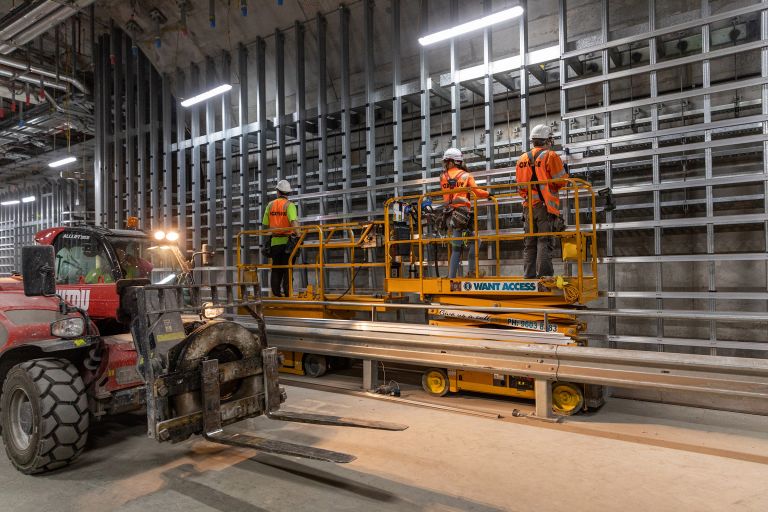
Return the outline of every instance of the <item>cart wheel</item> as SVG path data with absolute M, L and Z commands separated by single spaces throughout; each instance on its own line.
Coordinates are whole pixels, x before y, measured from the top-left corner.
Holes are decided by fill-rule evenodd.
M 565 382 L 556 382 L 552 384 L 553 412 L 558 415 L 569 416 L 578 413 L 582 408 L 584 404 L 584 396 L 581 388 L 576 384 Z
M 85 386 L 76 367 L 66 359 L 32 359 L 13 367 L 9 372 L 3 386 L 3 393 L 0 402 L 0 420 L 6 453 L 16 469 L 25 474 L 39 473 L 60 468 L 73 462 L 82 452 L 86 444 L 89 425 L 89 412 Z
M 303 368 L 305 375 L 315 378 L 323 376 L 326 372 L 328 368 L 327 360 L 325 356 L 314 354 L 306 354 L 303 359 Z
M 444 396 L 449 392 L 449 381 L 445 370 L 432 368 L 424 372 L 422 378 L 422 388 L 430 395 L 439 397 Z

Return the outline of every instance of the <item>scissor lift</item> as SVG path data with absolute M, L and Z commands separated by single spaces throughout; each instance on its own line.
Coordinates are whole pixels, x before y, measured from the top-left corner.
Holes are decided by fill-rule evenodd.
M 501 226 L 500 208 L 519 203 L 518 191 L 505 184 L 484 187 L 495 191 L 488 200 L 479 200 L 470 189 L 456 189 L 454 193 L 468 192 L 473 213 L 471 235 L 454 238 L 436 227 L 443 191 L 390 198 L 385 204 L 384 220 L 357 224 L 333 224 L 300 227 L 301 234 L 287 265 L 295 279 L 303 273 L 312 274 L 298 289 L 291 285 L 291 304 L 265 303 L 265 313 L 276 316 L 330 318 L 352 318 L 361 311 L 371 311 L 367 306 L 349 306 L 350 302 L 381 302 L 383 312 L 389 303 L 414 299 L 435 306 L 429 313 L 429 324 L 438 325 L 504 328 L 565 334 L 576 344 L 585 344 L 582 334 L 586 326 L 571 314 L 547 313 L 546 309 L 579 309 L 598 296 L 596 221 L 596 196 L 590 184 L 578 178 L 567 178 L 561 190 L 573 213 L 573 226 L 563 232 L 534 233 L 532 224 L 526 232 Z M 435 395 L 467 390 L 527 398 L 534 398 L 533 380 L 436 368 L 424 372 L 423 389 Z M 560 242 L 563 272 L 549 279 L 526 279 L 507 270 L 509 262 L 502 257 L 506 248 L 516 245 L 521 248 L 525 237 L 552 236 Z M 596 407 L 602 404 L 602 388 L 555 382 L 553 387 L 555 410 L 562 414 L 572 414 L 586 407 Z M 449 278 L 438 274 L 445 273 L 437 263 L 437 254 L 447 247 L 448 257 L 454 240 L 474 241 L 475 260 L 474 277 Z M 358 289 L 354 278 L 361 268 L 380 269 L 384 272 L 382 289 Z M 327 273 L 334 270 L 348 273 L 349 287 L 344 293 L 326 293 Z M 293 367 L 281 369 L 303 374 L 314 360 L 303 354 L 287 354 L 286 361 Z M 239 251 L 238 263 L 242 277 L 274 267 L 267 264 L 243 262 Z M 270 230 L 240 232 L 240 245 L 247 246 L 248 237 L 268 235 Z M 381 259 L 368 258 L 365 263 L 356 263 L 356 251 L 367 250 Z M 507 313 L 488 313 L 486 308 L 520 308 L 534 311 Z M 526 187 L 531 198 L 531 188 L 543 182 L 518 183 L 515 187 Z M 343 307 L 316 303 L 329 301 L 345 302 Z M 335 251 L 347 251 L 343 258 L 328 256 Z M 461 306 L 467 309 L 443 308 L 439 306 Z M 532 212 L 529 204 L 528 222 L 532 223 Z M 298 262 L 299 254 L 310 263 Z M 480 255 L 487 256 L 482 265 Z

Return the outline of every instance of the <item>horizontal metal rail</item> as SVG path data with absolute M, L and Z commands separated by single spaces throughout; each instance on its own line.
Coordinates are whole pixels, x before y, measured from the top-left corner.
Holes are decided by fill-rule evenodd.
M 439 326 L 422 326 L 417 333 L 393 332 L 394 324 L 359 321 L 331 321 L 320 327 L 325 320 L 285 318 L 278 322 L 267 322 L 267 334 L 271 344 L 283 350 L 432 367 L 456 369 L 521 376 L 548 381 L 564 381 L 630 388 L 644 388 L 680 390 L 748 398 L 768 398 L 768 360 L 743 358 L 608 349 L 453 337 Z M 247 328 L 258 329 L 257 324 L 242 322 Z M 414 327 L 407 324 L 400 324 L 403 329 Z M 515 341 L 515 335 L 510 335 L 510 341 Z
M 468 306 L 456 306 L 440 304 L 414 304 L 371 302 L 333 301 L 313 301 L 269 298 L 263 300 L 263 304 L 318 305 L 340 307 L 371 308 L 376 310 L 387 309 L 431 309 L 464 310 L 471 309 L 472 311 L 502 314 L 507 313 L 533 313 L 547 315 L 599 316 L 604 317 L 657 318 L 665 318 L 728 321 L 768 321 L 768 313 L 733 311 L 660 310 L 646 309 L 600 309 L 596 308 L 582 309 L 495 307 Z

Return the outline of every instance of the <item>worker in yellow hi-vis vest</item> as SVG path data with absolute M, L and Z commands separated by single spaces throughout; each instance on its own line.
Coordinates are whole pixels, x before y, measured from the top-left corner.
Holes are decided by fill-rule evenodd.
M 297 206 L 287 198 L 292 191 L 289 181 L 281 180 L 276 185 L 277 198 L 269 203 L 263 216 L 262 223 L 264 227 L 277 230 L 272 232 L 269 243 L 270 247 L 270 254 L 273 265 L 288 265 L 290 253 L 289 248 L 289 237 L 299 235 Z M 289 268 L 273 268 L 270 277 L 270 282 L 273 295 L 277 297 L 289 297 Z

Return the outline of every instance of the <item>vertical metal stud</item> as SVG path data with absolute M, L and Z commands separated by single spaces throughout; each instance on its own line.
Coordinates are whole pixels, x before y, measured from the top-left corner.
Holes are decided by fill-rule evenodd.
M 297 120 L 296 128 L 298 141 L 297 164 L 297 170 L 298 182 L 297 187 L 300 193 L 305 190 L 307 168 L 306 161 L 307 145 L 306 126 L 306 85 L 305 68 L 304 27 L 300 22 L 296 21 L 294 27 L 296 50 L 296 98 Z
M 207 228 L 207 242 L 212 247 L 218 247 L 216 223 L 217 215 L 217 187 L 216 164 L 216 145 L 212 137 L 215 131 L 215 121 L 216 117 L 215 106 L 216 102 L 209 99 L 206 103 L 205 115 L 206 123 L 206 135 L 208 138 L 208 142 L 206 150 L 206 157 L 207 163 L 206 168 Z M 205 89 L 213 88 L 215 83 L 215 65 L 212 58 L 206 58 L 206 70 Z
M 656 222 L 661 221 L 661 194 L 657 186 L 660 182 L 660 162 L 658 154 L 652 154 L 652 181 L 654 185 L 653 198 L 653 215 Z M 654 255 L 662 256 L 662 226 L 654 226 Z M 663 263 L 660 261 L 655 264 L 656 290 L 660 297 L 663 290 Z M 655 0 L 648 0 L 649 32 L 656 29 Z M 655 99 L 658 95 L 658 83 L 656 71 L 650 71 L 649 76 L 650 96 Z M 657 61 L 657 39 L 652 37 L 649 41 L 649 63 L 652 67 Z M 655 133 L 659 128 L 659 113 L 658 108 L 651 108 L 651 130 Z M 656 335 L 660 340 L 664 335 L 664 323 L 662 318 L 658 318 L 656 322 Z M 654 150 L 659 148 L 659 137 L 653 137 L 651 143 Z M 663 298 L 658 298 L 655 303 L 658 310 L 663 310 Z M 611 263 L 612 272 L 615 276 L 615 263 Z
M 402 183 L 404 179 L 403 172 L 403 162 L 404 158 L 403 143 L 403 109 L 401 89 L 402 76 L 401 67 L 401 31 L 400 0 L 391 0 L 392 32 L 391 54 L 392 62 L 392 75 L 393 85 L 392 89 L 393 97 L 393 144 L 394 172 L 395 178 L 398 183 Z M 403 195 L 403 188 L 397 187 L 394 192 L 396 196 Z
M 147 189 L 147 178 L 149 162 L 147 147 L 147 99 L 148 87 L 146 74 L 148 66 L 148 61 L 140 51 L 136 59 L 136 78 L 138 102 L 136 106 L 137 111 L 135 115 L 136 123 L 132 127 L 138 140 L 137 145 L 138 186 L 137 195 L 137 207 L 135 211 L 139 218 L 139 225 L 142 229 L 146 229 L 150 222 L 154 225 L 154 219 L 147 219 L 146 205 L 147 201 L 146 193 Z M 151 129 L 151 115 L 149 128 Z M 151 65 L 149 69 L 151 74 Z
M 450 39 L 450 65 L 451 87 L 451 146 L 461 149 L 461 86 L 459 80 L 459 58 L 456 38 Z M 450 14 L 451 22 L 454 26 L 458 24 L 458 0 L 450 0 Z
M 149 83 L 149 123 L 148 128 L 149 144 L 150 198 L 150 206 L 149 210 L 151 218 L 147 220 L 141 220 L 144 226 L 151 225 L 152 229 L 155 229 L 162 225 L 161 219 L 160 196 L 160 165 L 161 161 L 159 144 L 160 114 L 159 101 L 160 93 L 159 80 L 160 78 L 156 70 L 150 66 L 148 79 Z M 146 207 L 146 199 L 143 199 L 142 208 Z M 146 181 L 144 181 L 141 186 L 146 188 Z M 142 137 L 147 136 L 142 133 Z
M 258 154 L 258 179 L 259 197 L 257 222 L 261 222 L 267 203 L 268 196 L 267 181 L 268 164 L 267 161 L 267 133 L 268 127 L 266 113 L 266 44 L 262 38 L 257 38 L 256 44 L 257 50 L 257 108 L 258 130 L 257 148 Z
M 364 0 L 363 8 L 364 28 L 366 103 L 365 107 L 366 111 L 365 119 L 366 125 L 366 183 L 369 188 L 367 194 L 367 207 L 371 215 L 368 219 L 374 219 L 373 213 L 376 208 L 376 192 L 374 188 L 376 181 L 376 135 L 375 126 L 376 122 L 375 115 L 376 111 L 375 104 L 375 80 L 374 41 L 374 4 L 373 0 Z M 393 55 L 393 68 L 399 67 L 399 52 Z M 397 178 L 400 182 L 402 178 L 402 168 Z M 351 188 L 351 182 L 344 185 Z M 397 169 L 397 157 L 394 163 Z M 396 65 L 394 61 L 398 61 Z
M 707 145 L 704 150 L 705 179 L 709 180 L 713 177 L 712 148 Z M 704 55 L 710 52 L 710 24 L 703 24 L 701 28 L 701 50 Z M 706 249 L 708 254 L 715 254 L 715 242 L 714 225 L 710 223 L 706 225 Z M 716 262 L 711 260 L 708 264 L 708 289 L 710 293 L 716 292 Z M 706 89 L 711 86 L 710 60 L 706 57 L 702 62 L 702 87 Z M 706 216 L 711 219 L 714 215 L 713 200 L 713 190 L 711 185 L 705 186 Z M 712 123 L 711 94 L 703 94 L 703 110 L 704 114 L 703 123 Z M 717 322 L 712 319 L 709 323 L 709 337 L 712 342 L 717 340 Z M 701 0 L 701 16 L 706 17 L 710 15 L 709 0 Z M 712 130 L 707 128 L 704 132 L 704 143 L 712 142 Z M 712 298 L 708 302 L 709 311 L 716 311 L 716 299 Z M 717 348 L 713 346 L 710 350 L 710 355 L 717 355 Z
M 94 125 L 95 129 L 94 138 L 94 158 L 93 163 L 94 185 L 94 222 L 96 226 L 104 226 L 103 211 L 104 213 L 103 192 L 103 185 L 104 175 L 103 171 L 104 157 L 104 150 L 103 146 L 104 142 L 103 134 L 104 130 L 102 123 L 104 114 L 103 101 L 104 93 L 102 81 L 100 79 L 102 73 L 101 68 L 103 64 L 101 46 L 102 37 L 98 42 L 92 38 L 92 49 L 94 84 Z M 44 204 L 42 195 L 40 198 L 41 204 Z M 47 219 L 44 215 L 42 219 Z
M 524 10 L 519 19 L 520 51 L 520 123 L 521 153 L 530 150 L 529 131 L 529 101 L 528 97 L 529 87 L 529 83 L 527 67 L 528 61 L 528 19 L 527 0 L 521 0 L 520 5 Z
M 350 34 L 349 24 L 350 20 L 350 13 L 348 8 L 342 5 L 339 9 L 341 28 L 341 103 L 342 175 L 342 188 L 346 189 L 351 188 L 352 182 L 351 170 L 352 150 L 351 144 L 352 140 L 350 87 L 350 63 L 349 50 L 350 42 L 349 38 Z M 348 214 L 351 209 L 351 201 L 350 194 L 343 194 L 342 199 L 343 213 Z
M 110 57 L 110 43 L 112 34 L 102 36 L 101 53 L 101 85 L 102 97 L 101 101 L 102 109 L 102 120 L 101 125 L 103 129 L 104 139 L 102 143 L 103 151 L 103 175 L 101 201 L 102 207 L 103 226 L 112 228 L 115 224 L 115 210 L 114 179 L 108 170 L 114 170 L 114 145 L 115 141 L 114 132 L 114 125 L 110 122 L 113 102 L 112 97 L 113 92 L 112 88 L 113 82 L 110 78 L 111 67 L 109 63 Z M 51 195 L 51 207 L 53 210 L 53 195 Z
M 200 126 L 200 114 L 198 105 L 190 107 L 191 119 L 192 157 L 191 179 L 192 197 L 191 196 L 192 208 L 192 246 L 194 250 L 200 250 L 202 242 L 202 232 L 201 185 L 202 176 L 201 169 Z M 190 70 L 190 79 L 188 89 L 191 94 L 196 94 L 201 88 L 201 82 L 198 67 L 193 63 Z
M 286 175 L 285 162 L 286 157 L 285 146 L 286 139 L 285 134 L 286 128 L 284 123 L 285 119 L 285 86 L 284 57 L 285 35 L 279 30 L 275 30 L 275 57 L 276 91 L 275 101 L 276 113 L 276 121 L 275 126 L 277 142 L 277 159 L 276 180 L 280 180 L 284 179 Z
M 238 44 L 238 72 L 240 84 L 238 95 L 238 122 L 242 132 L 240 138 L 239 175 L 240 201 L 240 220 L 242 231 L 251 229 L 250 220 L 251 203 L 250 188 L 250 172 L 248 160 L 249 146 L 248 141 L 249 137 L 246 127 L 248 123 L 248 83 L 247 48 L 242 44 Z M 247 244 L 241 248 L 242 259 L 245 264 L 249 261 L 249 248 Z
M 137 109 L 135 75 L 137 58 L 133 55 L 133 44 L 130 38 L 125 35 L 123 49 L 125 88 L 125 107 L 126 117 L 125 134 L 126 156 L 127 163 L 125 171 L 126 203 L 126 215 L 135 216 L 138 212 L 136 198 L 136 138 L 139 132 L 136 113 Z
M 421 178 L 423 181 L 421 188 L 422 193 L 427 192 L 427 186 L 425 182 L 429 176 L 431 169 L 431 79 L 429 73 L 428 53 L 426 47 L 420 45 L 419 53 L 420 69 L 420 86 L 421 96 L 420 100 L 421 118 Z M 429 0 L 421 0 L 420 7 L 420 33 L 424 34 L 428 33 L 429 27 L 428 19 L 429 7 Z
M 113 82 L 113 128 L 112 133 L 114 154 L 113 161 L 114 168 L 113 181 L 113 198 L 115 215 L 112 227 L 124 227 L 124 170 L 125 166 L 123 140 L 123 106 L 122 102 L 123 92 L 123 82 L 122 77 L 123 61 L 121 53 L 122 41 L 121 32 L 114 26 L 111 31 L 114 64 L 112 68 Z
M 492 28 L 486 27 L 483 32 L 483 57 L 484 75 L 483 86 L 485 149 L 485 169 L 489 171 L 494 167 L 494 140 L 494 80 L 492 70 Z M 492 0 L 483 0 L 483 7 L 484 15 L 489 16 L 492 12 Z M 495 221 L 492 215 L 488 215 L 486 221 L 486 229 L 491 230 L 495 229 Z M 495 244 L 488 244 L 487 249 L 493 254 L 495 251 Z M 489 185 L 493 184 L 493 176 L 486 178 Z
M 173 177 L 174 173 L 172 167 L 172 113 L 172 98 L 170 88 L 170 78 L 167 74 L 163 74 L 161 78 L 162 126 L 162 139 L 163 143 L 161 152 L 163 156 L 163 228 L 167 231 L 174 229 L 173 216 Z
M 223 162 L 222 205 L 224 220 L 223 244 L 224 252 L 224 263 L 226 267 L 231 267 L 234 263 L 233 255 L 234 251 L 233 240 L 234 235 L 233 224 L 233 211 L 232 204 L 233 194 L 232 143 L 230 135 L 231 125 L 231 96 L 229 91 L 222 96 L 221 108 L 222 130 L 224 134 L 223 147 Z M 231 74 L 230 67 L 230 55 L 225 50 L 222 54 L 222 73 L 224 82 L 229 83 Z
M 317 68 L 318 98 L 317 102 L 318 124 L 318 162 L 319 184 L 320 192 L 324 194 L 320 198 L 319 209 L 320 216 L 327 214 L 327 201 L 324 193 L 327 191 L 328 174 L 327 105 L 327 79 L 326 56 L 326 40 L 327 22 L 325 18 L 322 14 L 318 13 L 317 18 L 317 41 L 318 53 Z
M 187 152 L 183 144 L 186 140 L 186 131 L 187 121 L 186 110 L 177 103 L 175 106 L 176 110 L 177 170 L 177 223 L 179 234 L 179 245 L 184 251 L 188 247 L 187 220 Z M 181 69 L 177 69 L 176 76 L 176 90 L 179 97 L 183 98 L 188 90 L 186 83 L 186 78 L 184 73 Z

